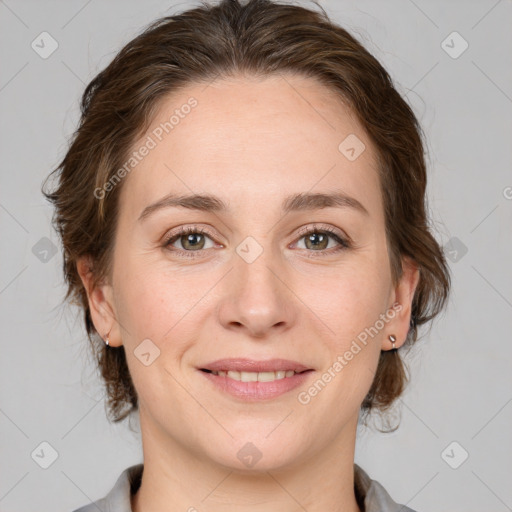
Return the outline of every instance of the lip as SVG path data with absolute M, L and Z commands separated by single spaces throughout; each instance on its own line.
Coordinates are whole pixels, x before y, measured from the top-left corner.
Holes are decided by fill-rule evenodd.
M 226 358 L 211 362 L 199 367 L 200 371 L 204 369 L 212 371 L 234 371 L 257 372 L 287 371 L 292 370 L 296 372 L 302 372 L 313 369 L 295 361 L 284 359 L 255 360 L 244 358 Z
M 253 402 L 273 399 L 291 391 L 305 383 L 315 371 L 311 369 L 296 373 L 293 376 L 267 382 L 246 382 L 238 381 L 227 376 L 221 376 L 198 369 L 198 373 L 202 375 L 218 390 L 240 400 L 247 402 Z M 274 359 L 272 364 L 276 364 Z

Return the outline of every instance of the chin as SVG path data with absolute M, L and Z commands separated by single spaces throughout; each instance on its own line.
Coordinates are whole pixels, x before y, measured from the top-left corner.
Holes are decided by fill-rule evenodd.
M 269 439 L 265 430 L 265 434 L 256 434 L 252 436 L 247 432 L 242 440 L 229 440 L 227 444 L 215 443 L 210 444 L 209 449 L 214 445 L 217 449 L 214 453 L 210 452 L 209 456 L 213 461 L 229 470 L 242 474 L 256 474 L 285 469 L 298 463 L 301 442 L 290 443 L 290 438 L 286 435 L 286 440 L 281 436 L 275 435 L 275 439 Z

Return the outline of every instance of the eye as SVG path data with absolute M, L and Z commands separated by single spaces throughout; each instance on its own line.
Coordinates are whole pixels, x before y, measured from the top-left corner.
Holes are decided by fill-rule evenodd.
M 305 249 L 311 252 L 319 252 L 318 256 L 328 255 L 351 247 L 350 242 L 334 229 L 329 227 L 318 229 L 316 225 L 315 226 L 303 228 L 300 232 L 301 237 L 296 244 L 298 244 L 303 238 L 305 242 Z M 338 244 L 333 247 L 332 244 L 329 248 L 329 240 L 333 240 Z
M 179 253 L 196 252 L 213 247 L 213 245 L 207 246 L 206 240 L 208 239 L 212 241 L 208 232 L 204 229 L 192 226 L 182 227 L 176 232 L 167 237 L 163 246 Z M 170 248 L 176 243 L 180 243 L 181 247 Z M 193 255 L 185 255 L 193 257 L 194 256 Z
M 342 250 L 346 250 L 352 246 L 350 241 L 339 233 L 338 231 L 330 227 L 319 228 L 316 225 L 303 228 L 299 231 L 300 239 L 293 245 L 297 246 L 304 238 L 305 244 L 304 250 L 309 253 L 308 256 L 315 257 L 327 256 Z M 163 246 L 174 253 L 179 257 L 194 258 L 198 256 L 203 250 L 215 247 L 215 243 L 211 234 L 203 228 L 195 226 L 180 227 L 180 228 L 166 237 Z M 330 247 L 330 241 L 334 241 L 336 244 Z M 208 240 L 211 242 L 208 247 Z M 319 253 L 314 255 L 310 253 Z

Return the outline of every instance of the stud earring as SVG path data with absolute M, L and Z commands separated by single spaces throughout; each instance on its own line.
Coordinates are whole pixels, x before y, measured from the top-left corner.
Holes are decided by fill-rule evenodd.
M 392 345 L 392 350 L 397 350 L 396 346 L 395 348 L 396 336 L 394 335 L 389 335 L 389 340 L 391 341 Z
M 108 347 L 109 345 L 109 332 L 106 336 L 105 342 Z

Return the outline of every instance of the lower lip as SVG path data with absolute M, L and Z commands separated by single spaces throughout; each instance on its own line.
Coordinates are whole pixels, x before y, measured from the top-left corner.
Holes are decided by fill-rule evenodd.
M 244 382 L 233 379 L 226 376 L 220 376 L 200 370 L 198 371 L 203 375 L 215 386 L 219 389 L 233 396 L 246 401 L 254 401 L 272 399 L 291 391 L 305 382 L 314 371 L 310 370 L 304 372 L 295 374 L 291 377 L 287 377 L 269 382 Z

